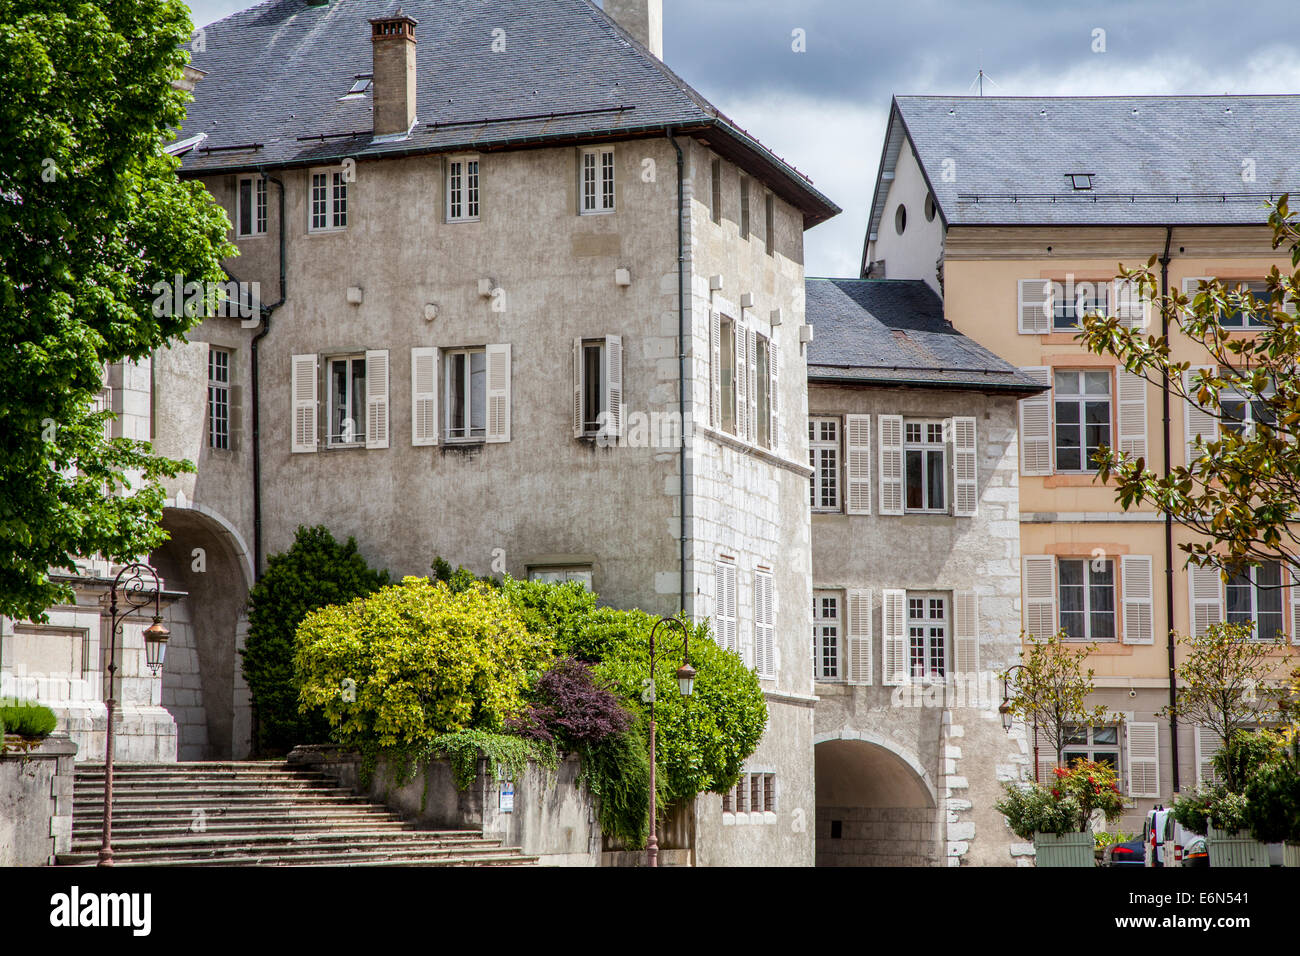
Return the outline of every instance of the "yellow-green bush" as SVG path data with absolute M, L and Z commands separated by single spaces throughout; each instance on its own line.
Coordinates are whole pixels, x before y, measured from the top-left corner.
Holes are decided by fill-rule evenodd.
M 426 745 L 442 734 L 467 729 L 498 730 L 522 708 L 530 678 L 555 656 L 550 637 L 527 630 L 508 600 L 499 591 L 477 584 L 455 595 L 445 584 L 410 576 L 401 582 L 343 606 L 325 607 L 308 615 L 297 630 L 295 664 L 303 710 L 321 707 L 340 744 L 359 746 L 397 747 Z

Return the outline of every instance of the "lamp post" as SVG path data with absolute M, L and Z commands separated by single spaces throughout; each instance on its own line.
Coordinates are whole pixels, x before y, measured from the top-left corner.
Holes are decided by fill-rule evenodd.
M 676 672 L 676 676 L 681 694 L 688 697 L 692 694 L 696 671 L 689 663 L 689 632 L 682 619 L 664 617 L 655 623 L 650 633 L 650 682 L 649 686 L 650 700 L 650 730 L 649 833 L 647 845 L 647 866 L 657 868 L 658 844 L 656 828 L 656 741 L 655 702 L 656 696 L 654 680 L 657 655 L 656 644 L 656 633 L 662 624 L 674 625 L 681 630 L 683 643 L 683 662 Z
M 147 665 L 156 674 L 162 669 L 169 632 L 162 623 L 160 605 L 162 587 L 155 570 L 146 564 L 137 562 L 122 568 L 114 579 L 110 596 L 110 621 L 109 650 L 107 667 L 108 685 L 105 766 L 105 786 L 103 804 L 102 842 L 99 854 L 99 866 L 112 866 L 111 828 L 113 789 L 114 727 L 115 696 L 113 680 L 117 667 L 115 657 L 117 636 L 122 623 L 134 612 L 146 607 L 152 601 L 154 608 L 153 621 L 144 633 Z M 153 592 L 145 591 L 146 574 L 153 579 Z M 119 608 L 118 594 L 121 589 L 123 607 Z
M 1010 706 L 1009 683 L 1012 674 L 1025 669 L 1025 665 L 1018 664 L 1011 667 L 1002 675 L 1003 693 L 1003 699 L 998 709 L 1004 731 L 1009 732 L 1013 721 L 1012 707 Z M 1036 715 L 1033 721 L 1033 743 L 1034 777 L 1037 783 L 1039 771 L 1038 767 L 1039 761 L 1038 732 Z

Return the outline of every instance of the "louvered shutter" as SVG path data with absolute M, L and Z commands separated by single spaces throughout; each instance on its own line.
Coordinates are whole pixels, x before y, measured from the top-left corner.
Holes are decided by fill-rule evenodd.
M 1054 779 L 1054 770 L 1057 765 L 1057 756 L 1054 742 L 1040 727 L 1037 738 L 1038 753 L 1036 781 L 1050 787 Z
M 903 458 L 904 438 L 903 417 L 895 415 L 879 415 L 878 419 L 880 471 L 880 515 L 900 515 L 904 513 L 903 476 Z
M 954 486 L 953 501 L 954 515 L 961 517 L 976 516 L 978 499 L 976 421 L 975 417 L 954 417 L 952 421 Z
M 604 398 L 606 412 L 604 434 L 609 437 L 616 438 L 623 435 L 625 416 L 623 378 L 623 349 L 620 335 L 605 336 L 606 381 Z
M 432 446 L 437 444 L 437 348 L 412 348 L 411 356 L 412 446 Z
M 748 404 L 749 384 L 746 328 L 741 322 L 737 321 L 733 323 L 734 337 L 735 424 L 737 437 L 746 441 L 750 438 L 748 428 L 749 423 Z
M 1150 556 L 1125 555 L 1120 557 L 1121 565 L 1121 581 L 1123 590 L 1124 640 L 1125 644 L 1152 644 L 1154 639 L 1153 624 L 1153 591 L 1152 560 Z
M 367 417 L 365 446 L 369 449 L 385 449 L 389 447 L 389 354 L 387 350 L 369 350 L 365 352 L 366 368 L 366 413 Z
M 317 393 L 318 389 L 317 356 L 313 353 L 292 355 L 291 364 L 292 425 L 291 453 L 312 453 L 317 451 Z
M 1220 735 L 1212 729 L 1196 725 L 1194 729 L 1195 753 L 1198 782 L 1214 784 L 1222 783 L 1222 779 L 1215 769 L 1213 759 L 1215 755 L 1223 746 L 1223 741 Z
M 485 354 L 487 370 L 486 393 L 486 408 L 487 414 L 486 443 L 510 442 L 511 422 L 511 344 L 487 344 Z
M 1051 280 L 1039 279 L 1018 280 L 1018 312 L 1019 316 L 1018 331 L 1022 334 L 1045 334 L 1050 332 L 1053 307 L 1053 290 Z
M 1192 401 L 1184 400 L 1184 416 L 1186 455 L 1185 462 L 1189 465 L 1199 457 L 1195 444 L 1197 437 L 1204 443 L 1216 441 L 1219 435 L 1219 420 L 1214 414 Z M 1199 389 L 1196 383 L 1198 372 L 1203 371 L 1212 374 L 1214 370 L 1209 367 L 1195 366 L 1182 373 L 1185 393 L 1194 399 Z
M 756 571 L 754 579 L 755 587 L 755 670 L 760 677 L 775 678 L 776 674 L 775 653 L 775 625 L 773 577 L 770 572 Z
M 583 401 L 584 367 L 583 343 L 581 338 L 574 338 L 572 349 L 572 432 L 574 438 L 582 438 L 585 432 Z
M 716 311 L 710 311 L 710 425 L 715 428 L 721 428 L 722 407 L 721 402 L 721 347 L 720 314 Z
M 769 381 L 769 410 L 770 414 L 769 429 L 770 449 L 775 452 L 779 451 L 780 432 L 779 417 L 779 358 L 775 345 L 774 338 L 770 338 L 768 343 Z
M 1193 635 L 1197 637 L 1205 635 L 1211 625 L 1224 622 L 1224 600 L 1223 583 L 1220 570 L 1214 567 L 1191 567 L 1187 570 L 1189 582 L 1190 614 Z
M 846 651 L 847 681 L 852 684 L 869 685 L 873 683 L 872 666 L 872 593 L 870 589 L 849 589 L 846 593 Z
M 1291 631 L 1293 645 L 1300 645 L 1300 572 L 1292 570 L 1290 574 L 1290 585 L 1289 589 L 1290 595 Z
M 739 653 L 736 623 L 736 565 L 725 562 L 716 562 L 715 567 L 715 639 L 721 648 Z
M 882 593 L 882 684 L 895 686 L 908 683 L 906 620 L 906 591 L 897 589 L 886 589 Z
M 1042 640 L 1053 636 L 1056 632 L 1055 575 L 1055 559 L 1051 556 L 1026 555 L 1022 557 L 1022 578 L 1025 615 L 1025 631 L 1032 638 Z
M 1113 305 L 1112 313 L 1118 320 L 1121 327 L 1143 329 L 1147 328 L 1150 302 L 1141 296 L 1139 284 L 1132 280 L 1120 279 L 1113 283 L 1111 292 Z
M 1132 459 L 1145 459 L 1147 452 L 1147 410 L 1146 401 L 1147 383 L 1144 378 L 1122 367 L 1117 370 L 1118 422 L 1118 449 Z
M 845 415 L 845 477 L 846 487 L 845 510 L 848 514 L 870 515 L 871 511 L 871 439 L 870 430 L 871 415 Z
M 1128 794 L 1133 797 L 1160 797 L 1159 750 L 1159 724 L 1155 722 L 1125 722 L 1124 728 L 1127 758 Z
M 956 591 L 954 595 L 954 637 L 955 641 L 953 667 L 957 675 L 970 678 L 979 672 L 979 630 L 978 595 L 973 591 Z
M 1021 465 L 1021 474 L 1027 476 L 1050 475 L 1052 471 L 1053 450 L 1052 431 L 1052 392 L 1049 390 L 1021 400 L 1019 406 Z M 1052 370 L 1047 367 L 1024 367 L 1018 371 L 1042 385 L 1050 386 L 1052 382 Z
M 748 370 L 747 374 L 748 424 L 748 437 L 751 442 L 757 443 L 758 439 L 757 418 L 757 400 L 758 392 L 757 369 L 757 339 L 756 330 L 752 328 L 747 328 L 746 333 Z

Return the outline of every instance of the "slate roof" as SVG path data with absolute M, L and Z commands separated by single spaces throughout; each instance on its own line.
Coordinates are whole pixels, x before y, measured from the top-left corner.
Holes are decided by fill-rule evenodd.
M 1018 372 L 1016 368 L 957 331 L 944 319 L 942 299 L 922 280 L 807 279 L 806 284 L 806 321 L 814 327 L 814 340 L 806 347 L 809 382 L 968 389 L 1030 395 L 1044 388 Z
M 180 139 L 206 132 L 208 138 L 184 156 L 182 170 L 188 175 L 327 162 L 349 156 L 359 158 L 468 149 L 480 150 L 665 135 L 667 128 L 707 140 L 719 153 L 742 165 L 803 212 L 807 228 L 841 211 L 803 176 L 723 115 L 588 0 L 402 0 L 402 10 L 417 21 L 417 124 L 411 138 L 397 143 L 372 144 L 371 96 L 339 101 L 357 77 L 373 70 L 369 19 L 392 14 L 399 4 L 369 0 L 332 0 L 326 5 L 311 5 L 305 0 L 270 0 L 203 28 L 203 50 L 192 52 L 192 65 L 207 75 L 198 83 Z M 505 52 L 492 52 L 494 38 L 504 39 Z
M 894 100 L 881 169 L 891 168 L 905 133 L 911 138 L 947 225 L 1125 225 L 1266 224 L 1264 204 L 1286 192 L 1300 192 L 1300 95 L 1253 96 L 1116 96 L 1096 97 L 898 96 Z M 1092 191 L 1075 192 L 1065 175 L 1076 172 L 1095 173 Z M 878 181 L 869 233 L 878 231 L 886 192 Z M 1243 177 L 1243 171 L 1253 171 L 1254 182 Z

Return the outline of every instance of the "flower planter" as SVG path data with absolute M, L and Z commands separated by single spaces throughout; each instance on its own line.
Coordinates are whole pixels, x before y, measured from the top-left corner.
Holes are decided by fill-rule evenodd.
M 1073 832 L 1062 834 L 1035 833 L 1034 840 L 1037 867 L 1096 867 L 1095 840 L 1091 829 L 1083 832 Z
M 1267 845 L 1255 840 L 1245 831 L 1221 831 L 1212 827 L 1208 828 L 1207 842 L 1210 867 L 1269 867 L 1269 855 Z
M 1300 843 L 1295 843 L 1287 842 L 1283 844 L 1283 867 L 1289 867 L 1300 868 Z

